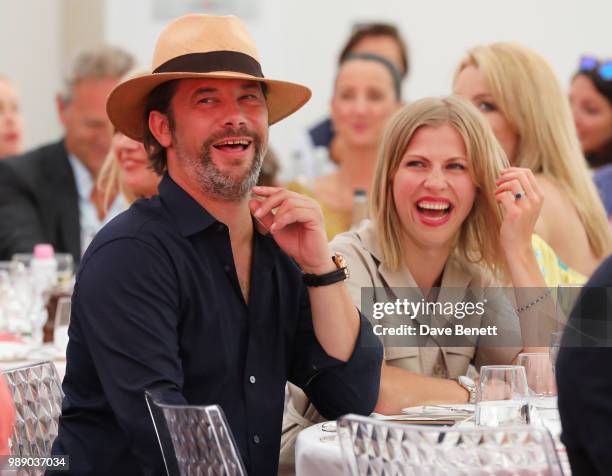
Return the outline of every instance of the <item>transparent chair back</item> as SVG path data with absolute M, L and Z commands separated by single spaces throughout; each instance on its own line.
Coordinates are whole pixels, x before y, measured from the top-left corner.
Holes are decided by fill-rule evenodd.
M 150 394 L 146 394 L 147 402 L 154 422 L 155 428 L 168 474 L 174 476 L 176 469 L 180 475 L 185 476 L 215 475 L 234 476 L 245 476 L 246 472 L 244 467 L 234 439 L 222 410 L 218 405 L 200 406 L 191 406 L 169 405 L 155 401 Z M 168 433 L 174 450 L 174 456 L 167 446 Z M 160 420 L 160 410 L 165 420 L 165 428 Z
M 50 455 L 52 445 L 58 433 L 58 422 L 61 411 L 61 405 L 64 394 L 61 387 L 61 383 L 54 364 L 50 362 L 42 362 L 34 364 L 7 370 L 3 373 L 13 397 L 15 408 L 15 426 L 9 445 L 12 456 L 45 457 Z
M 180 476 L 180 473 L 174 451 L 173 445 L 161 404 L 160 404 L 150 391 L 145 391 L 145 400 L 152 420 L 156 435 L 160 448 L 167 476 Z
M 468 428 L 409 425 L 352 415 L 347 415 L 338 420 L 337 429 L 339 436 L 345 473 L 352 475 L 387 476 L 401 475 L 422 476 L 462 475 L 495 476 L 563 476 L 551 435 L 545 429 L 529 427 L 497 428 L 486 429 L 479 427 Z

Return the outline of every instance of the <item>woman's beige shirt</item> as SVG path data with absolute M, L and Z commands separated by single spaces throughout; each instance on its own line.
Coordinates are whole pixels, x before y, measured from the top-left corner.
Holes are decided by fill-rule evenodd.
M 397 338 L 383 336 L 386 364 L 421 374 L 443 378 L 454 378 L 467 373 L 470 363 L 476 365 L 509 364 L 520 351 L 520 346 L 505 347 L 487 346 L 487 338 L 479 338 L 478 346 L 466 347 L 453 347 L 445 345 L 442 337 L 426 337 L 411 345 L 394 346 L 390 344 Z M 381 261 L 382 254 L 380 244 L 372 222 L 364 220 L 357 230 L 341 233 L 331 243 L 331 249 L 345 256 L 350 272 L 350 278 L 346 281 L 352 300 L 358 308 L 362 308 L 362 288 L 372 288 L 374 301 L 388 301 L 403 297 L 400 288 L 412 288 L 409 292 L 418 292 L 418 288 L 409 270 L 405 267 L 396 271 L 388 269 Z M 483 268 L 451 256 L 444 268 L 438 302 L 447 302 L 463 295 L 468 288 L 483 289 L 496 285 Z M 309 402 L 303 391 L 294 385 L 288 384 L 291 397 L 283 422 L 283 430 L 281 446 L 281 466 L 288 463 L 292 458 L 294 440 L 302 429 L 323 419 Z M 499 299 L 489 300 L 486 307 L 487 311 L 497 317 L 487 320 L 487 325 L 496 324 L 504 335 L 515 335 L 520 339 L 519 322 L 511 302 L 506 299 L 504 293 L 499 292 Z M 418 319 L 414 320 L 413 325 L 419 325 Z M 440 319 L 438 315 L 431 320 Z M 385 324 L 384 318 L 379 323 Z

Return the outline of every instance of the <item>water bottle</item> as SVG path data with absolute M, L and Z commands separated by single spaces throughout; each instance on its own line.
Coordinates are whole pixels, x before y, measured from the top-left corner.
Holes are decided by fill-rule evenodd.
M 44 294 L 51 290 L 57 283 L 58 264 L 55 258 L 53 246 L 49 244 L 37 244 L 34 248 L 30 266 L 32 282 L 34 289 L 37 294 Z
M 362 189 L 355 189 L 353 197 L 352 222 L 351 228 L 355 228 L 364 220 L 368 217 L 368 207 L 366 191 Z

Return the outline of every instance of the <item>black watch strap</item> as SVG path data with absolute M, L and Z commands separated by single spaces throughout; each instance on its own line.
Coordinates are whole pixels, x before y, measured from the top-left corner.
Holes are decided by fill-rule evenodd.
M 306 286 L 312 286 L 316 287 L 320 286 L 324 286 L 336 283 L 342 281 L 346 279 L 346 273 L 344 267 L 325 274 L 320 275 L 312 274 L 303 274 L 303 281 Z
M 348 279 L 349 275 L 348 269 L 345 260 L 340 254 L 336 253 L 331 259 L 338 268 L 338 269 L 322 275 L 310 274 L 303 274 L 303 281 L 306 286 L 311 286 L 316 287 L 329 285 Z

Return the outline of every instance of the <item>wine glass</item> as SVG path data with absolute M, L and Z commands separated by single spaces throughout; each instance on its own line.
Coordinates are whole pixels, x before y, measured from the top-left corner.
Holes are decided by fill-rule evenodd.
M 528 399 L 529 393 L 524 366 L 504 365 L 481 366 L 480 373 L 480 384 L 477 399 L 475 415 L 476 425 L 492 427 L 497 427 L 530 424 L 530 417 Z

